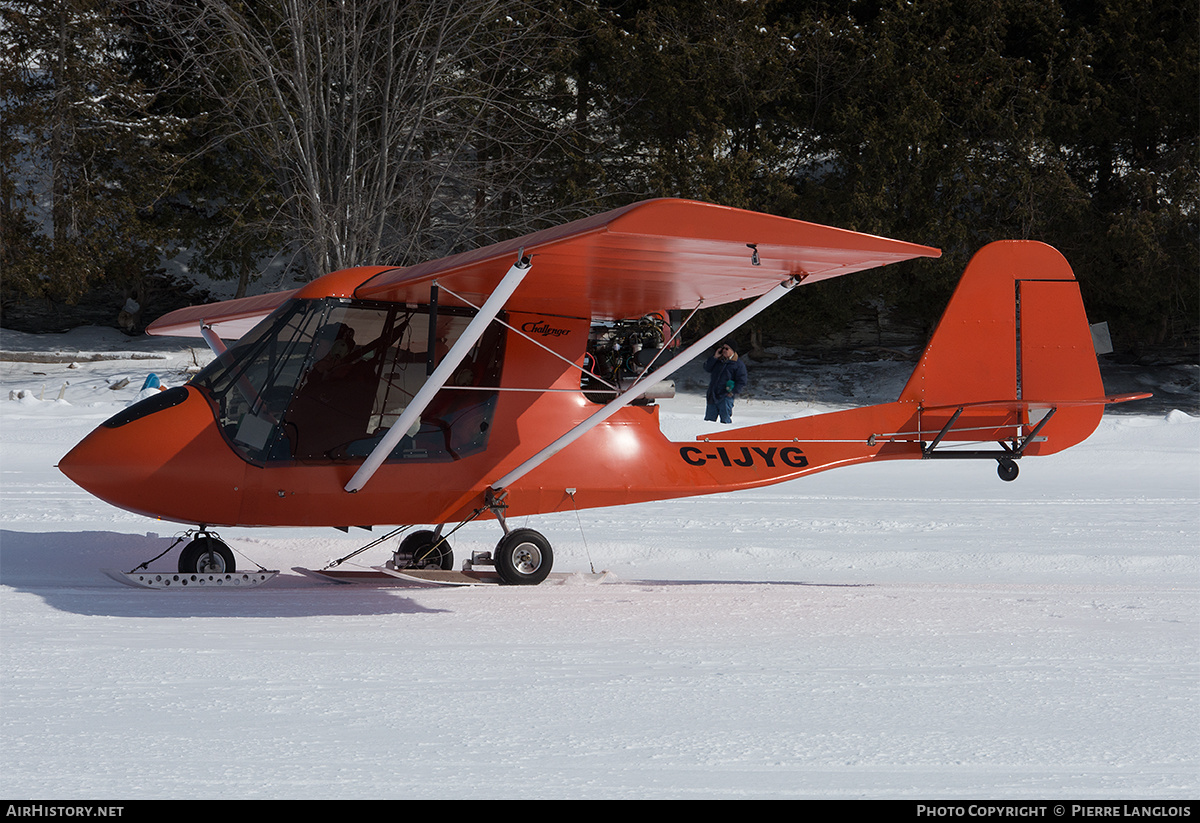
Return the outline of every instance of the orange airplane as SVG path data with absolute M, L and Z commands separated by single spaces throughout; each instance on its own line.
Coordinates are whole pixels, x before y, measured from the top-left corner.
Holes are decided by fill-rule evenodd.
M 187 384 L 132 405 L 89 434 L 58 465 L 69 478 L 101 499 L 133 512 L 200 527 L 178 561 L 182 573 L 233 573 L 234 555 L 210 530 L 214 526 L 327 526 L 340 528 L 432 524 L 405 537 L 388 566 L 399 573 L 453 567 L 449 533 L 474 518 L 495 519 L 504 532 L 494 552 L 477 555 L 506 584 L 536 584 L 547 578 L 554 560 L 551 544 L 533 529 L 508 529 L 506 517 L 724 492 L 778 483 L 828 469 L 879 460 L 977 458 L 997 461 L 1002 479 L 1013 480 L 1019 458 L 1056 453 L 1086 439 L 1098 425 L 1105 405 L 1150 395 L 1105 396 L 1078 284 L 1063 255 L 1041 242 L 1007 241 L 987 245 L 969 264 L 915 371 L 895 402 L 706 434 L 690 442 L 670 442 L 659 429 L 656 386 L 797 286 L 914 258 L 940 256 L 934 248 L 705 203 L 664 199 L 647 201 L 491 246 L 410 267 L 361 267 L 331 273 L 297 290 L 180 309 L 151 324 L 149 334 L 203 336 L 218 356 Z M 750 302 L 726 322 L 684 348 L 667 317 L 748 298 Z

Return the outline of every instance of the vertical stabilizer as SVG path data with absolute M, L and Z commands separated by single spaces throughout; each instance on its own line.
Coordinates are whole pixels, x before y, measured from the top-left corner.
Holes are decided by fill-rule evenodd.
M 1102 415 L 1104 392 L 1091 335 L 1077 282 L 1067 260 L 1051 246 L 1031 241 L 1001 241 L 986 246 L 973 257 L 899 400 L 913 402 L 926 409 L 977 404 L 1003 404 L 1019 409 L 1024 426 L 1036 422 L 1052 408 L 1055 416 L 1043 430 L 1044 440 L 1031 445 L 1026 453 L 1053 453 L 1081 441 L 1093 432 Z

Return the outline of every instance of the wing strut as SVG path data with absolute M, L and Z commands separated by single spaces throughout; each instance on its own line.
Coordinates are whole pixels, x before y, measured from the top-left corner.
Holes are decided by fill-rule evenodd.
M 203 323 L 200 327 L 201 335 L 209 347 L 218 358 L 224 355 L 227 349 L 223 341 L 211 326 Z
M 532 266 L 522 256 L 508 271 L 467 327 L 392 426 L 386 433 L 345 487 L 345 491 L 353 493 L 363 488 L 386 458 L 405 435 L 437 393 L 445 384 L 522 281 Z
M 612 401 L 491 485 L 489 490 L 494 498 L 512 483 L 550 458 L 594 427 L 606 420 L 653 385 L 664 380 L 699 354 L 710 349 L 713 344 L 763 311 L 783 296 L 803 279 L 802 275 L 791 277 L 757 298 L 749 305 L 678 354 L 648 378 L 636 382 Z

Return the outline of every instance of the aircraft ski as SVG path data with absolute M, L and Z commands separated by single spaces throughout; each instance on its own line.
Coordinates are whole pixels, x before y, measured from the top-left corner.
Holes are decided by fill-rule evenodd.
M 210 573 L 182 573 L 142 571 L 134 572 L 124 572 L 106 568 L 103 573 L 118 582 L 137 588 L 164 590 L 183 590 L 187 589 L 228 590 L 257 588 L 273 579 L 279 574 L 279 570 L 267 570 L 252 572 Z
M 381 566 L 366 570 L 338 570 L 334 569 L 314 570 L 295 566 L 292 571 L 320 580 L 344 584 L 383 584 L 392 583 L 422 587 L 457 587 L 502 585 L 504 581 L 496 573 L 482 570 L 439 570 L 417 569 L 398 570 Z M 562 583 L 573 578 L 587 583 L 600 583 L 612 577 L 607 572 L 591 573 L 556 572 L 547 575 L 546 581 Z
M 381 573 L 393 578 L 420 585 L 431 586 L 465 586 L 498 585 L 503 582 L 495 572 L 483 573 L 475 571 L 433 570 L 420 569 L 398 570 L 382 566 L 375 569 Z
M 414 569 L 398 570 L 384 566 L 376 566 L 369 569 L 309 569 L 301 567 L 293 567 L 293 571 L 318 580 L 343 584 L 403 584 L 419 586 L 459 586 L 496 585 L 502 582 L 498 575 L 491 573 L 434 569 Z
M 493 585 L 493 580 L 454 571 L 449 535 L 471 520 L 497 521 L 503 533 L 491 554 L 496 574 L 505 585 L 535 585 L 551 577 L 551 541 L 531 528 L 508 529 L 507 519 L 756 488 L 840 467 L 884 460 L 994 460 L 1002 480 L 1016 480 L 1016 460 L 1053 455 L 1088 438 L 1108 405 L 1149 396 L 1105 394 L 1076 275 L 1058 250 L 1034 241 L 998 241 L 982 248 L 970 261 L 907 384 L 895 402 L 712 432 L 689 442 L 671 442 L 659 425 L 660 384 L 687 362 L 706 355 L 762 311 L 830 278 L 942 254 L 937 248 L 695 201 L 664 199 L 641 202 L 497 244 L 409 267 L 367 266 L 330 273 L 296 290 L 171 311 L 146 329 L 150 334 L 201 336 L 217 357 L 188 383 L 141 401 L 106 421 L 60 460 L 59 467 L 71 480 L 111 504 L 148 516 L 201 527 L 199 538 L 180 553 L 179 574 L 235 573 L 233 553 L 207 530 L 208 526 L 349 528 L 431 524 L 403 539 L 387 575 L 426 585 Z M 744 302 L 730 319 L 687 343 L 685 333 L 698 308 Z
M 378 566 L 379 571 L 393 578 L 427 586 L 482 586 L 503 585 L 507 583 L 497 573 L 478 570 L 449 571 L 433 570 L 397 570 Z M 561 583 L 571 580 L 577 580 L 588 583 L 598 583 L 603 582 L 611 577 L 607 572 L 591 573 L 567 572 L 553 572 L 545 576 L 545 581 Z

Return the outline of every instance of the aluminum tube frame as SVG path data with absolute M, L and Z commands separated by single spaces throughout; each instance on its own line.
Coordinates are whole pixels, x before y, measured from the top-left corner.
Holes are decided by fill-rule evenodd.
M 500 493 L 518 479 L 537 467 L 623 408 L 631 401 L 646 392 L 647 388 L 661 382 L 688 363 L 701 352 L 706 351 L 716 342 L 763 311 L 786 294 L 801 281 L 799 277 L 792 277 L 776 286 L 673 358 L 650 377 L 640 380 L 601 409 L 492 484 L 489 489 L 495 494 Z
M 495 290 L 488 298 L 462 334 L 450 349 L 396 421 L 386 433 L 345 487 L 345 492 L 354 493 L 362 489 L 420 416 L 436 394 L 440 391 L 501 309 L 531 269 L 531 264 L 519 259 L 508 271 Z

